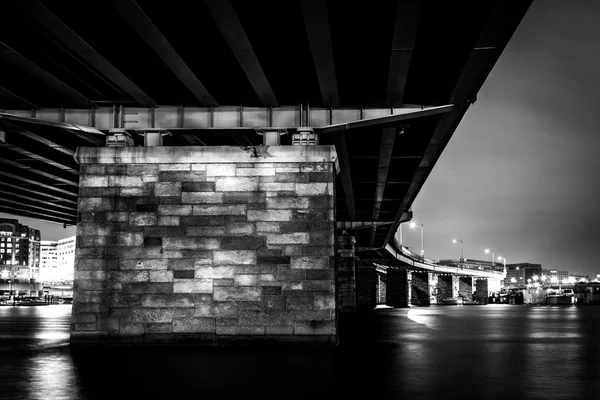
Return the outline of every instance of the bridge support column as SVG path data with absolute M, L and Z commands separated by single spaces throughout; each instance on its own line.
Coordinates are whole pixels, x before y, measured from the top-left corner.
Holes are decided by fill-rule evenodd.
M 473 297 L 473 278 L 469 276 L 458 276 L 458 292 L 457 296 L 462 297 L 470 302 L 472 301 Z
M 377 304 L 377 274 L 375 265 L 371 264 L 359 263 L 358 274 L 358 309 L 361 311 L 366 311 L 373 310 Z
M 410 273 L 412 277 L 411 284 L 411 304 L 415 305 L 426 306 L 430 306 L 430 295 L 429 276 L 429 272 L 414 271 Z
M 441 304 L 443 299 L 453 297 L 452 289 L 453 277 L 452 275 L 440 274 L 437 277 L 437 304 Z
M 405 269 L 393 269 L 391 268 L 387 270 L 386 285 L 386 305 L 397 308 L 409 307 L 410 301 L 410 291 L 408 277 L 408 271 Z
M 488 302 L 489 293 L 488 286 L 488 281 L 489 280 L 485 279 L 478 278 L 475 283 L 476 289 L 475 288 L 476 299 L 479 304 L 487 304 Z
M 334 192 L 337 154 L 332 146 L 181 147 L 141 147 L 79 148 L 75 157 L 81 163 L 71 343 L 143 344 L 148 343 L 204 343 L 253 342 L 270 343 L 289 342 L 334 344 L 338 341 L 337 308 L 335 285 Z
M 357 266 L 359 259 L 355 255 L 355 244 L 356 240 L 354 236 L 349 235 L 347 231 L 339 230 L 336 233 L 336 252 L 335 263 L 336 267 L 337 299 L 337 310 L 341 313 L 355 313 L 358 307 L 357 302 Z
M 381 304 L 385 305 L 386 303 L 387 285 L 387 274 L 379 273 L 377 273 L 377 304 Z

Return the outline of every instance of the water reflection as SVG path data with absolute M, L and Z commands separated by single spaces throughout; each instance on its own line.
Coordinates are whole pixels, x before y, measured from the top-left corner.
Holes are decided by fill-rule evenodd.
M 475 396 L 486 399 L 596 399 L 600 390 L 600 307 L 558 307 L 501 305 L 399 309 L 380 309 L 364 321 L 352 345 L 343 344 L 335 348 L 192 348 L 170 347 L 128 348 L 72 348 L 68 345 L 70 306 L 55 306 L 39 307 L 0 307 L 0 397 L 14 399 L 76 399 L 205 397 L 234 398 L 246 397 L 316 399 L 355 398 L 358 388 L 366 387 L 373 398 L 437 398 Z

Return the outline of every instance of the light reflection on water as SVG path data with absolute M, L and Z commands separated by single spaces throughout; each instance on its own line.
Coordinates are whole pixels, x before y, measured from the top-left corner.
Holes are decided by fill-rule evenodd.
M 72 349 L 68 344 L 71 306 L 61 305 L 30 307 L 0 307 L 0 399 L 75 399 L 203 397 L 236 398 L 246 397 L 315 399 L 355 398 L 358 385 L 369 387 L 372 398 L 439 398 L 473 396 L 485 399 L 597 399 L 600 392 L 600 307 L 494 305 L 483 306 L 445 306 L 422 308 L 376 310 L 372 317 L 362 324 L 353 346 L 343 344 L 334 349 L 181 348 L 175 347 Z

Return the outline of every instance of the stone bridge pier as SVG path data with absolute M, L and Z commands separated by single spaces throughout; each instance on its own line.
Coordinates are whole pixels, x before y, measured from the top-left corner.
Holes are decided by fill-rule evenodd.
M 353 293 L 356 276 L 353 243 L 349 236 L 335 238 L 335 178 L 337 170 L 337 157 L 334 146 L 311 146 L 201 147 L 123 147 L 79 148 L 75 157 L 81 163 L 71 343 L 115 344 L 150 343 L 199 343 L 218 344 L 244 341 L 285 343 L 289 342 L 335 344 L 338 340 L 338 311 L 357 309 Z M 336 266 L 340 283 L 336 288 Z

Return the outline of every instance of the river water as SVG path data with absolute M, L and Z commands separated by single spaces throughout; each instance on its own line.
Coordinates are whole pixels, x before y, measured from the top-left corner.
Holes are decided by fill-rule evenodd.
M 182 347 L 150 347 L 70 348 L 68 341 L 71 306 L 63 305 L 28 307 L 0 307 L 0 399 L 145 399 L 150 398 L 173 399 L 354 399 L 448 399 L 600 399 L 600 306 L 536 306 L 499 304 L 482 306 L 439 306 L 405 309 L 378 309 L 360 323 L 361 329 L 336 348 Z

